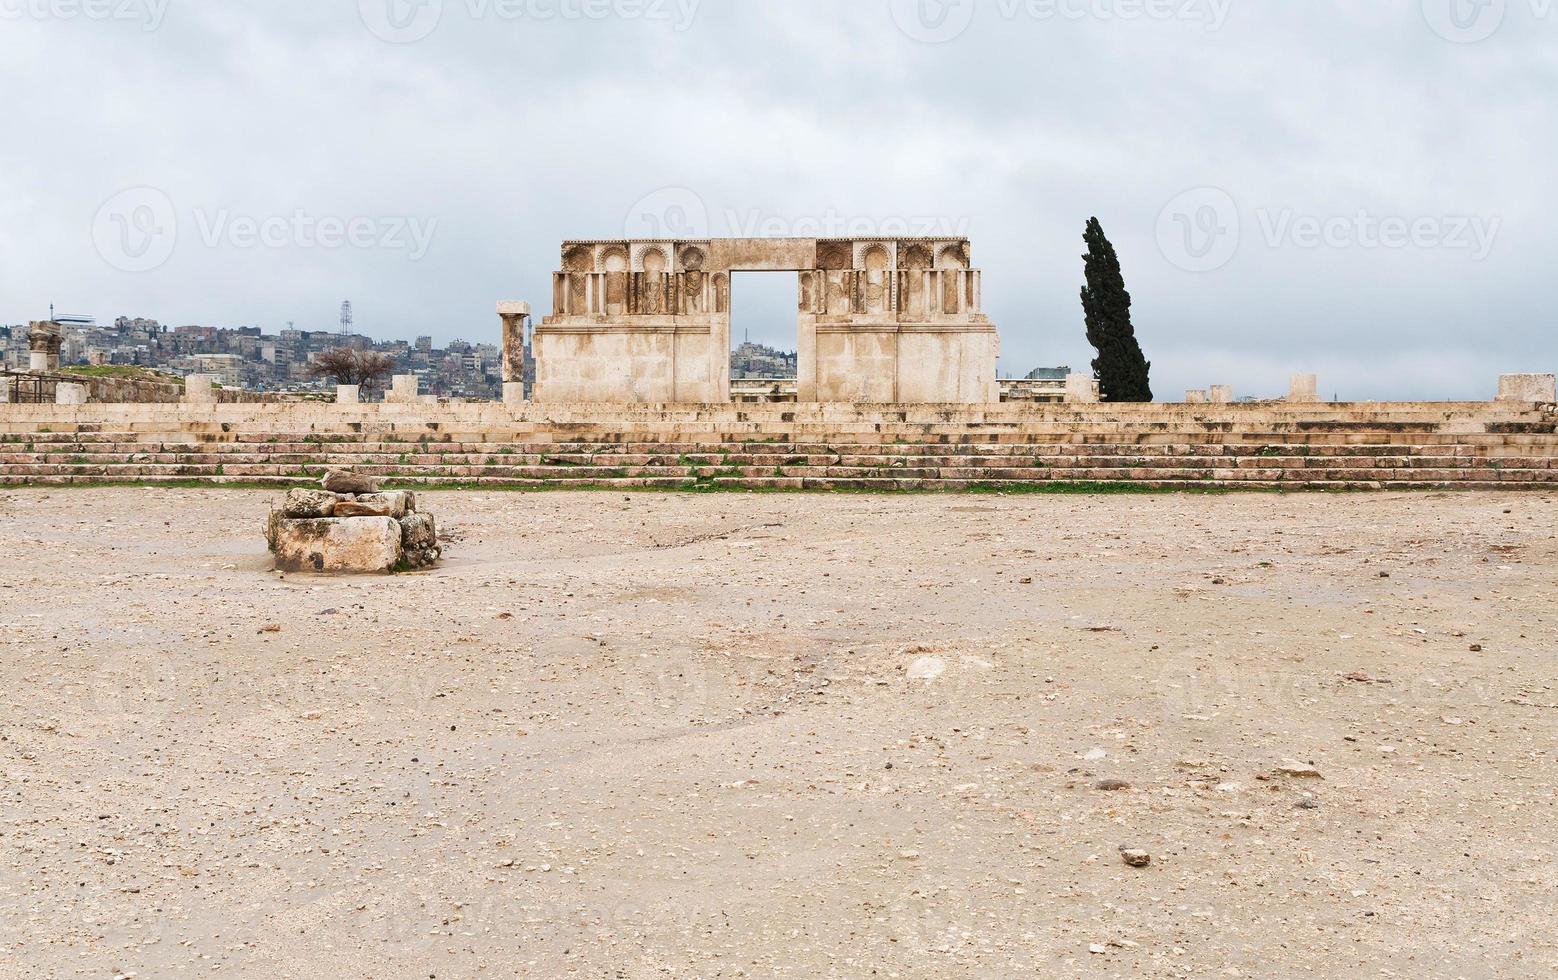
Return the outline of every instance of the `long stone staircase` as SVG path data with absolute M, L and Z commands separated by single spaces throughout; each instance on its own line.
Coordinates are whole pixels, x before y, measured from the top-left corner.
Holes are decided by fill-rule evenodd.
M 773 490 L 1046 490 L 1126 486 L 1145 489 L 1551 489 L 1558 485 L 1558 417 L 1549 406 L 1476 403 L 1424 403 L 1302 406 L 1277 404 L 1206 406 L 582 406 L 509 410 L 500 405 L 406 406 L 0 406 L 0 485 L 190 484 L 283 486 L 316 482 L 327 467 L 349 467 L 407 487 L 746 489 Z

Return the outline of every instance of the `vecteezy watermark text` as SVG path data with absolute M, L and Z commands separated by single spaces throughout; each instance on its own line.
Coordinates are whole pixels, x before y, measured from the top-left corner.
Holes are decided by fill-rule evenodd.
M 628 238 L 698 240 L 714 237 L 757 238 L 966 238 L 970 219 L 946 215 L 852 215 L 830 208 L 814 214 L 779 215 L 758 209 L 727 210 L 718 216 L 723 225 L 711 218 L 711 212 L 701 195 L 685 187 L 664 187 L 645 195 L 630 207 L 624 221 L 624 233 Z
M 389 43 L 412 43 L 428 37 L 442 24 L 446 11 L 462 11 L 470 21 L 531 22 L 633 20 L 669 23 L 677 33 L 687 30 L 695 19 L 702 0 L 358 0 L 360 17 L 371 34 Z
M 99 22 L 140 22 L 143 31 L 152 32 L 161 26 L 171 0 L 0 0 L 0 20 L 47 20 L 60 21 L 83 20 Z
M 413 216 L 353 217 L 317 216 L 298 210 L 287 216 L 256 217 L 251 215 L 236 215 L 227 209 L 195 209 L 194 216 L 202 244 L 209 249 L 226 245 L 240 249 L 264 248 L 377 249 L 407 252 L 410 259 L 416 262 L 427 254 L 438 225 L 438 218 L 424 220 Z
M 1009 22 L 1024 19 L 1037 22 L 1094 20 L 1107 22 L 1156 21 L 1176 21 L 1202 24 L 1208 32 L 1218 31 L 1225 25 L 1234 0 L 982 0 L 888 0 L 891 17 L 904 34 L 915 40 L 927 43 L 943 43 L 956 39 L 970 27 L 978 13 L 983 10 Z
M 1467 253 L 1473 261 L 1484 261 L 1493 251 L 1503 221 L 1497 216 L 1457 214 L 1385 215 L 1362 209 L 1350 213 L 1314 214 L 1291 208 L 1262 207 L 1252 210 L 1253 226 L 1230 194 L 1218 188 L 1201 187 L 1177 195 L 1159 214 L 1155 235 L 1161 252 L 1174 266 L 1190 272 L 1211 272 L 1228 264 L 1250 236 L 1246 233 L 1252 226 L 1264 247 L 1271 249 L 1447 250 Z
M 170 196 L 155 187 L 140 187 L 124 190 L 105 201 L 92 219 L 91 236 L 97 252 L 110 266 L 125 272 L 146 272 L 161 267 L 174 255 L 182 227 L 194 227 L 199 243 L 207 249 L 353 249 L 404 252 L 411 261 L 423 259 L 432 247 L 440 219 L 411 216 L 355 216 L 321 215 L 295 208 L 290 214 L 263 215 L 241 214 L 226 208 L 197 207 L 182 216 Z

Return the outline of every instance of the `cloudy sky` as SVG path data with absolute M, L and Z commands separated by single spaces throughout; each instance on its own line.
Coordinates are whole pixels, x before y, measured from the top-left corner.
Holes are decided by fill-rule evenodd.
M 0 133 L 0 323 L 64 313 L 152 316 L 166 323 L 330 329 L 349 297 L 361 331 L 378 337 L 497 338 L 496 299 L 530 299 L 546 313 L 561 239 L 656 234 L 968 234 L 984 276 L 986 308 L 1003 332 L 1002 374 L 1089 361 L 1078 299 L 1082 226 L 1096 214 L 1120 252 L 1159 398 L 1218 382 L 1257 396 L 1282 392 L 1291 372 L 1319 372 L 1323 392 L 1349 398 L 1490 397 L 1499 373 L 1558 369 L 1555 308 L 1558 14 L 1546 0 L 271 0 L 0 0 Z M 793 343 L 788 282 L 736 281 L 737 332 Z

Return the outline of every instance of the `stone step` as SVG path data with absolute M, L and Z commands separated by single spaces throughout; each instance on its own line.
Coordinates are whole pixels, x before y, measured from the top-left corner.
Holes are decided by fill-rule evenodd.
M 967 478 L 1000 471 L 1046 472 L 1079 469 L 1149 470 L 1154 469 L 1229 469 L 1302 471 L 1320 469 L 1437 470 L 1558 471 L 1558 457 L 1452 456 L 1199 456 L 916 457 L 782 456 L 600 456 L 583 459 L 560 459 L 544 456 L 449 457 L 421 456 L 402 459 L 383 457 L 331 456 L 325 457 L 199 454 L 0 454 L 0 467 L 21 472 L 44 472 L 49 468 L 93 468 L 135 467 L 139 472 L 297 472 L 305 469 L 319 473 L 331 467 L 347 467 L 375 474 L 428 471 L 535 470 L 559 474 L 596 469 L 711 470 L 734 468 L 766 474 L 780 470 L 798 474 L 859 472 L 942 473 Z
M 1257 461 L 1239 461 L 1241 465 L 1228 465 L 1226 461 L 1207 461 L 1206 465 L 1184 465 L 1182 461 L 1163 460 L 1153 467 L 1134 464 L 995 467 L 862 467 L 840 466 L 770 467 L 738 466 L 507 466 L 363 466 L 356 471 L 391 481 L 409 479 L 541 481 L 555 483 L 625 478 L 682 479 L 740 478 L 757 480 L 792 479 L 931 481 L 974 483 L 992 480 L 1034 482 L 1057 480 L 1134 481 L 1172 480 L 1285 482 L 1316 480 L 1349 480 L 1421 482 L 1480 480 L 1488 482 L 1558 484 L 1558 468 L 1496 466 L 1479 463 L 1446 467 L 1414 466 L 1386 467 L 1363 459 L 1355 465 L 1263 466 Z M 97 478 L 292 478 L 317 480 L 323 469 L 264 464 L 36 463 L 5 466 L 0 472 L 17 477 L 75 476 Z
M 973 482 L 878 479 L 790 478 L 758 479 L 721 477 L 702 483 L 674 478 L 604 478 L 572 484 L 580 489 L 619 489 L 699 490 L 711 487 L 728 489 L 887 492 L 981 491 L 1018 493 L 1073 488 L 1082 491 L 1104 490 L 1123 486 L 1118 480 L 1105 482 L 1079 479 L 1055 480 L 1043 482 L 994 480 Z M 1314 479 L 1276 485 L 1258 480 L 1194 480 L 1156 479 L 1130 482 L 1133 489 L 1165 491 L 1352 491 L 1375 490 L 1420 491 L 1424 490 L 1467 491 L 1552 490 L 1552 484 L 1470 480 L 1431 482 L 1390 480 Z M 183 486 L 192 481 L 174 477 L 63 475 L 26 477 L 0 473 L 0 486 L 94 486 L 98 485 Z M 396 481 L 397 485 L 410 486 L 487 488 L 497 490 L 542 490 L 558 488 L 556 481 L 503 479 L 480 477 L 466 480 L 411 478 Z M 316 480 L 300 478 L 241 478 L 224 476 L 201 479 L 198 483 L 216 487 L 235 484 L 281 488 L 297 485 L 312 485 Z

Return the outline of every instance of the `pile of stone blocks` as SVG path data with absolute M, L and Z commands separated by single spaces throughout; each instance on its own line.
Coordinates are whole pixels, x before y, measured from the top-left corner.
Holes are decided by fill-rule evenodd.
M 382 574 L 431 567 L 441 556 L 434 519 L 430 514 L 417 512 L 415 495 L 409 491 L 381 491 L 373 478 L 334 469 L 325 476 L 321 489 L 295 488 L 288 491 L 280 507 L 272 511 L 267 525 L 267 539 L 281 571 Z

